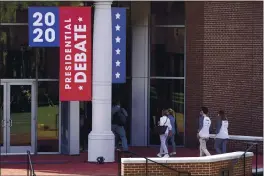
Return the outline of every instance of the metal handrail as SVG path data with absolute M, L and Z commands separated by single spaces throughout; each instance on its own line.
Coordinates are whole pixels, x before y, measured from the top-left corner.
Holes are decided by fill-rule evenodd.
M 244 176 L 246 176 L 246 153 L 250 151 L 253 147 L 254 146 L 256 145 L 256 174 L 257 172 L 258 166 L 257 168 L 258 162 L 258 143 L 247 143 L 247 147 L 245 152 L 244 150 L 244 153 L 236 160 L 234 161 L 236 162 L 233 162 L 231 167 L 233 168 L 239 161 L 243 156 L 243 164 Z M 249 146 L 248 148 L 248 144 L 252 144 Z
M 36 176 L 33 166 L 30 155 L 31 155 L 29 150 L 28 152 L 27 150 L 27 176 Z
M 190 176 L 192 175 L 188 172 L 183 172 L 175 170 L 175 169 L 168 166 L 164 164 L 160 163 L 159 163 L 148 158 L 135 153 L 130 151 L 123 151 L 119 149 L 117 149 L 118 155 L 118 176 L 121 176 L 121 154 L 124 153 L 128 153 L 138 157 L 143 158 L 146 160 L 146 168 L 145 166 L 146 170 L 146 176 L 148 176 L 148 161 L 152 162 L 159 165 L 172 171 L 177 173 L 178 174 L 188 174 L 186 175 Z

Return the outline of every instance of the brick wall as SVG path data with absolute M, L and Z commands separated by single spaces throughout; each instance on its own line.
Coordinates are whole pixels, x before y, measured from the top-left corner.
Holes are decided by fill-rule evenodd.
M 200 176 L 198 175 L 207 176 L 219 176 L 220 172 L 225 169 L 229 169 L 229 175 L 236 176 L 244 176 L 244 164 L 242 159 L 241 159 L 232 167 L 235 160 L 231 160 L 221 161 L 211 162 L 181 163 L 167 163 L 166 166 L 173 168 L 178 171 L 185 172 L 183 171 L 188 172 L 193 176 Z M 140 163 L 134 162 L 136 163 L 123 163 L 122 166 L 122 175 L 127 176 L 133 176 L 146 175 L 146 164 L 144 163 Z M 164 167 L 154 163 L 149 163 L 147 168 L 148 170 L 148 175 L 153 176 L 167 175 L 180 176 L 184 176 L 184 174 L 180 175 Z M 252 174 L 252 156 L 248 156 L 250 157 L 246 157 L 246 176 L 251 176 Z
M 217 112 L 221 109 L 225 110 L 230 123 L 229 132 L 234 135 L 263 136 L 263 38 L 263 6 L 261 1 L 243 2 L 213 2 L 207 1 L 205 2 L 186 2 L 186 35 L 187 39 L 186 72 L 186 130 L 186 146 L 193 147 L 198 145 L 192 141 L 197 141 L 196 136 L 193 131 L 188 132 L 191 127 L 197 129 L 197 118 L 199 111 L 199 107 L 203 105 L 208 107 L 212 118 L 213 126 L 215 126 L 215 119 Z M 194 45 L 198 40 L 201 45 Z M 198 20 L 193 20 L 196 15 Z M 198 49 L 201 53 L 198 56 Z M 199 56 L 200 61 L 196 61 Z M 201 29 L 199 33 L 197 29 Z M 200 64 L 195 65 L 196 62 Z
M 185 90 L 186 94 L 185 107 L 186 111 L 185 112 L 185 146 L 190 147 L 196 146 L 196 143 L 193 142 L 198 140 L 193 140 L 192 136 L 196 136 L 198 126 L 198 122 L 197 113 L 198 115 L 203 100 L 202 91 L 202 81 L 203 59 L 203 55 L 204 25 L 203 27 L 204 21 L 203 17 L 204 9 L 203 2 L 185 2 L 186 14 L 186 86 Z

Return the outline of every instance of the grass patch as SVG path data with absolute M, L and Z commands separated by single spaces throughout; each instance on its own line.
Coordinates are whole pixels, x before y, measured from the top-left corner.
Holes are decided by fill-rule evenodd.
M 37 125 L 38 129 L 38 138 L 39 140 L 44 139 L 57 139 L 58 137 L 58 129 L 57 124 L 59 119 L 58 116 L 59 109 L 58 106 L 44 106 L 38 108 L 38 117 L 37 121 L 38 121 Z M 31 133 L 31 113 L 26 112 L 24 113 L 12 113 L 11 116 L 13 123 L 11 129 L 11 135 L 30 135 Z

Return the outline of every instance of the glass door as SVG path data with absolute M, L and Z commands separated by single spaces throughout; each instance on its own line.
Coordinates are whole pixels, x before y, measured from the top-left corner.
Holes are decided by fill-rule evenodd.
M 28 150 L 32 153 L 34 152 L 35 130 L 34 120 L 35 108 L 33 102 L 35 102 L 35 98 L 34 93 L 35 93 L 33 83 L 17 82 L 2 82 L 0 91 L 1 105 L 0 119 L 2 123 L 1 124 L 1 135 L 0 139 L 1 151 L 2 154 L 25 154 Z

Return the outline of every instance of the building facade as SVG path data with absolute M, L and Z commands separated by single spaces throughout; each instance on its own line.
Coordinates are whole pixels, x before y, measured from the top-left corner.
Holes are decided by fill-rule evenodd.
M 37 153 L 52 153 L 79 154 L 80 148 L 80 126 L 83 122 L 80 116 L 84 116 L 88 122 L 87 128 L 94 130 L 88 141 L 109 140 L 112 146 L 112 136 L 102 138 L 95 135 L 95 130 L 98 134 L 111 131 L 110 122 L 111 100 L 120 100 L 122 105 L 129 113 L 129 121 L 126 129 L 129 145 L 137 146 L 159 145 L 159 137 L 152 132 L 159 118 L 163 108 L 173 108 L 176 112 L 178 129 L 179 133 L 176 137 L 177 146 L 193 147 L 197 146 L 196 134 L 198 126 L 198 114 L 201 106 L 208 106 L 213 123 L 219 109 L 226 110 L 230 124 L 230 134 L 257 136 L 262 136 L 263 130 L 263 2 L 165 2 L 131 2 L 13 2 L 0 2 L 0 63 L 1 85 L 0 93 L 2 109 L 2 124 L 0 140 L 1 152 L 5 154 L 14 153 L 23 153 L 27 150 Z M 123 84 L 107 84 L 97 88 L 106 91 L 112 90 L 104 104 L 93 97 L 93 102 L 59 102 L 59 48 L 29 48 L 28 43 L 28 25 L 27 6 L 93 6 L 93 31 L 103 32 L 102 28 L 109 29 L 104 21 L 109 18 L 103 14 L 102 9 L 110 11 L 112 7 L 127 7 L 127 82 Z M 102 43 L 108 40 L 94 33 L 93 42 L 97 40 L 101 44 L 95 46 L 103 53 L 110 47 Z M 108 64 L 93 65 L 93 73 L 101 72 Z M 98 143 L 90 142 L 90 156 L 92 148 L 105 143 Z M 103 74 L 93 79 L 104 78 Z M 100 57 L 92 59 L 100 60 Z

